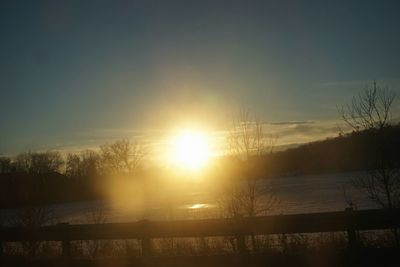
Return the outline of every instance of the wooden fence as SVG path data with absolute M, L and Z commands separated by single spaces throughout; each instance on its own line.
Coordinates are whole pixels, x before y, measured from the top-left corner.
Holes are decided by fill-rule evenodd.
M 127 223 L 84 224 L 72 225 L 65 223 L 56 225 L 33 228 L 7 227 L 0 228 L 0 245 L 6 242 L 47 241 L 58 241 L 62 243 L 63 256 L 68 256 L 70 252 L 70 241 L 77 240 L 101 240 L 136 239 L 141 240 L 142 256 L 148 256 L 152 254 L 151 239 L 156 238 L 189 237 L 203 237 L 232 236 L 237 239 L 239 251 L 244 252 L 244 236 L 249 235 L 286 234 L 301 233 L 338 232 L 346 232 L 350 246 L 355 246 L 357 242 L 356 231 L 386 229 L 392 229 L 400 227 L 400 210 L 370 210 L 354 211 L 349 208 L 345 211 L 287 215 L 279 215 L 248 218 L 208 219 L 198 220 L 162 221 L 143 221 Z

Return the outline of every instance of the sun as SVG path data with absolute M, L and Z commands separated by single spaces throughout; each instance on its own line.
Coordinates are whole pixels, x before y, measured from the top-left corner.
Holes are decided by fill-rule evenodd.
M 171 149 L 169 157 L 172 164 L 193 171 L 200 170 L 206 166 L 211 156 L 210 141 L 206 134 L 199 131 L 186 130 L 181 132 L 175 136 L 172 140 L 171 145 Z

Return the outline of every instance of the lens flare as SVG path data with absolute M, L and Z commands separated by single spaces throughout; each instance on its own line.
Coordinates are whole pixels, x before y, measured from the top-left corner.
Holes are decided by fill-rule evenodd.
M 172 143 L 170 159 L 172 164 L 185 168 L 189 170 L 199 170 L 206 166 L 211 156 L 210 143 L 209 139 L 207 135 L 201 132 L 193 131 L 184 131 L 179 134 L 173 139 Z

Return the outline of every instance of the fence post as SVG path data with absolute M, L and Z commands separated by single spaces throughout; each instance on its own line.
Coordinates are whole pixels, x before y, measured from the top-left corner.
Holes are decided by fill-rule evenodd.
M 243 233 L 243 229 L 247 228 L 246 227 L 244 221 L 244 219 L 238 216 L 233 218 L 235 227 L 235 235 L 237 251 L 239 254 L 240 255 L 244 256 L 247 252 L 247 248 L 246 245 L 245 236 Z
M 143 220 L 142 223 L 142 235 L 141 242 L 142 256 L 143 258 L 147 258 L 151 257 L 153 253 L 152 242 L 150 237 L 149 236 L 149 223 L 147 220 Z
M 357 247 L 358 243 L 357 233 L 354 227 L 354 223 L 352 215 L 353 211 L 353 209 L 351 208 L 346 208 L 345 210 L 347 217 L 346 215 L 347 227 L 347 235 L 349 244 L 347 245 L 351 248 L 353 248 Z
M 241 234 L 236 236 L 236 241 L 238 252 L 241 256 L 242 255 L 246 254 L 247 251 L 245 241 L 245 236 Z
M 0 259 L 3 257 L 4 253 L 4 243 L 1 239 L 0 241 Z M 0 230 L 2 233 L 3 228 L 2 224 L 1 226 L 0 224 Z
M 69 237 L 68 236 L 66 230 L 69 224 L 70 223 L 60 223 L 58 224 L 57 224 L 60 228 L 59 232 L 60 231 L 62 232 L 63 240 L 61 241 L 62 249 L 62 256 L 65 257 L 70 257 L 71 253 L 71 249 Z
M 151 257 L 152 255 L 152 248 L 151 239 L 147 237 L 143 237 L 141 240 L 142 253 L 142 257 L 147 258 Z

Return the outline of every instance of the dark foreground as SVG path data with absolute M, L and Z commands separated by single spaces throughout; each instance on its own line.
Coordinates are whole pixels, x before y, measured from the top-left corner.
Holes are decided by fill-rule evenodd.
M 0 266 L 63 266 L 86 267 L 113 266 L 117 267 L 140 266 L 205 266 L 209 267 L 218 266 L 302 266 L 325 266 L 329 267 L 344 266 L 400 266 L 400 250 L 392 248 L 372 249 L 344 250 L 333 252 L 287 253 L 262 254 L 241 256 L 235 255 L 205 256 L 156 257 L 147 259 L 133 258 L 114 258 L 90 260 L 86 259 L 45 259 L 31 260 L 20 258 L 3 258 Z

